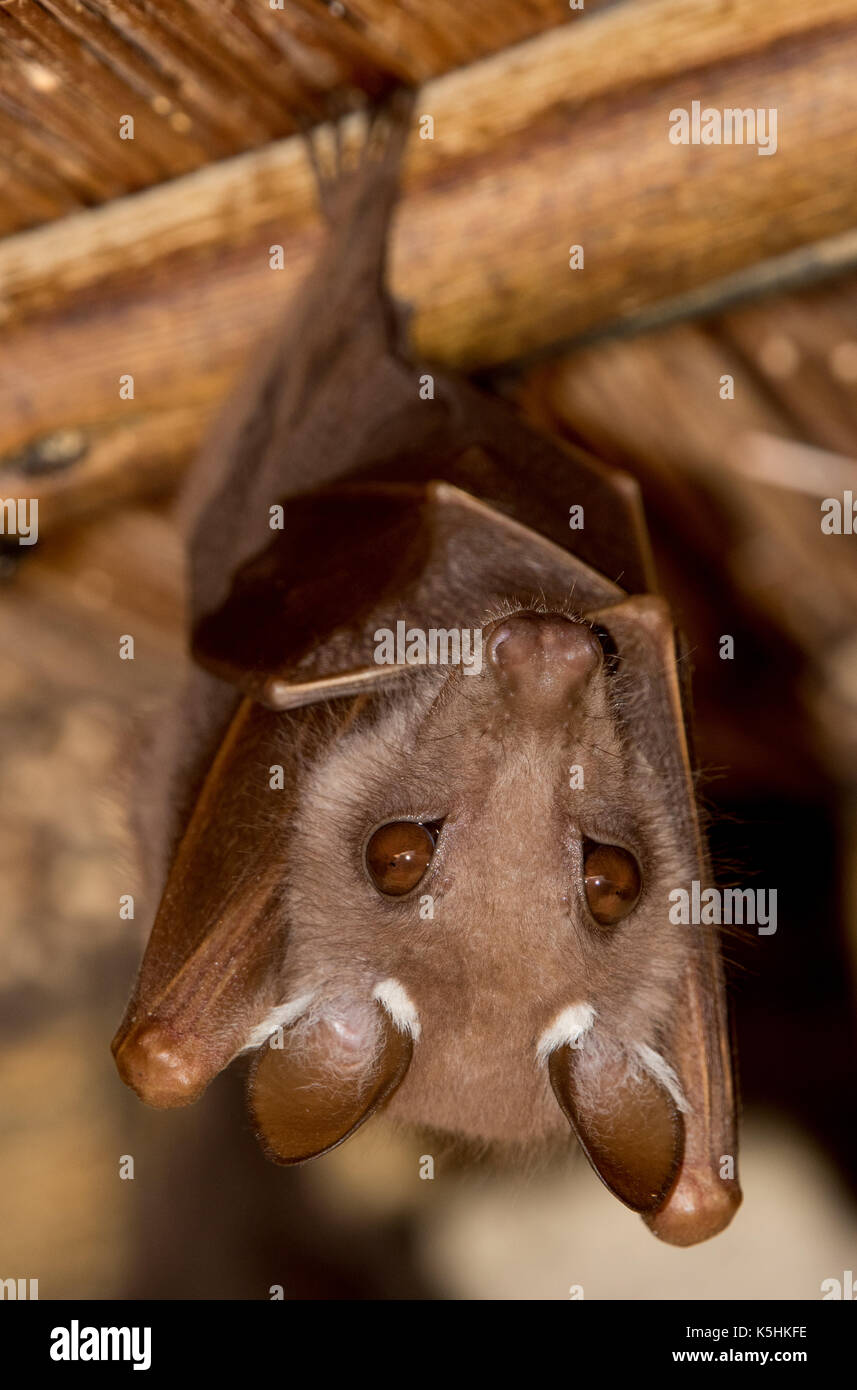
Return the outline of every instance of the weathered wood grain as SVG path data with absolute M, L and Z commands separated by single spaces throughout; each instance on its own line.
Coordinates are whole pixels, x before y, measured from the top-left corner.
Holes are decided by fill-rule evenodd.
M 39 534 L 41 539 L 65 530 L 74 522 L 114 508 L 125 501 L 152 500 L 172 494 L 188 460 L 199 445 L 211 415 L 212 405 L 201 402 L 188 408 L 131 416 L 127 422 L 102 431 L 66 431 L 43 436 L 37 445 L 21 452 L 0 465 L 0 495 L 31 498 L 39 502 Z
M 850 231 L 857 198 L 857 128 L 852 115 L 853 72 L 857 69 L 857 0 L 825 0 L 811 10 L 794 0 L 772 9 L 752 0 L 727 5 L 676 0 L 637 0 L 633 7 L 618 5 L 427 85 L 417 111 L 435 118 L 435 140 L 414 138 L 390 257 L 393 290 L 412 307 L 411 339 L 417 353 L 467 369 L 497 364 L 610 325 L 762 261 Z M 7 452 L 42 434 L 71 427 L 103 430 L 127 421 L 131 404 L 119 400 L 118 375 L 135 375 L 135 413 L 186 409 L 218 397 L 255 339 L 270 326 L 312 259 L 320 234 L 311 179 L 298 141 L 287 140 L 141 194 L 0 243 L 0 303 L 5 319 L 0 361 L 0 452 Z M 777 106 L 780 146 L 773 157 L 760 157 L 751 146 L 677 147 L 668 140 L 669 112 L 696 99 L 715 106 Z M 585 270 L 568 269 L 568 247 L 583 244 Z M 285 246 L 285 269 L 269 269 L 268 247 Z
M 0 235 L 40 223 L 70 208 L 91 206 L 259 146 L 387 90 L 393 81 L 420 82 L 552 27 L 585 17 L 562 0 L 499 0 L 477 7 L 437 0 L 429 8 L 391 0 L 357 0 L 347 5 L 313 0 L 284 0 L 282 9 L 273 9 L 267 0 L 4 0 L 0 4 L 0 184 L 9 195 L 0 202 Z M 43 186 L 46 168 L 61 185 L 54 205 L 45 200 Z M 134 116 L 135 140 L 119 140 L 119 117 Z M 587 0 L 590 13 L 604 0 Z

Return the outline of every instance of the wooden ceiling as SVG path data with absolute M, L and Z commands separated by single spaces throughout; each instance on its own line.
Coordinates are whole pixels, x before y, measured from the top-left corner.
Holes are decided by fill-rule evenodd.
M 0 0 L 0 236 L 110 200 L 272 141 L 378 95 L 399 82 L 420 83 L 583 15 L 564 0 L 490 0 L 478 4 L 447 0 L 237 0 Z M 119 139 L 119 122 L 126 114 L 134 117 L 134 139 Z M 604 0 L 586 0 L 587 13 Z

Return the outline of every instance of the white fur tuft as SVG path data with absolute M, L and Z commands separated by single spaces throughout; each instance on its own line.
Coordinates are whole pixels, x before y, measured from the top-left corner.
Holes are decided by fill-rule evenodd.
M 386 1010 L 398 1030 L 409 1034 L 416 1042 L 419 1038 L 421 1031 L 417 1009 L 401 984 L 393 978 L 389 978 L 377 984 L 372 995 Z
M 551 1053 L 560 1047 L 566 1045 L 576 1048 L 581 1046 L 583 1037 L 591 1027 L 596 1016 L 596 1010 L 589 1004 L 579 1003 L 562 1010 L 542 1035 L 538 1043 L 537 1054 L 539 1062 L 544 1062 Z
M 259 1047 L 279 1028 L 291 1025 L 307 1010 L 314 997 L 313 992 L 299 996 L 275 1007 L 253 1029 L 241 1051 L 245 1051 Z
M 668 1092 L 681 1112 L 686 1113 L 690 1112 L 690 1107 L 683 1093 L 679 1079 L 675 1071 L 665 1060 L 661 1055 L 644 1043 L 635 1043 L 634 1047 L 645 1068 Z

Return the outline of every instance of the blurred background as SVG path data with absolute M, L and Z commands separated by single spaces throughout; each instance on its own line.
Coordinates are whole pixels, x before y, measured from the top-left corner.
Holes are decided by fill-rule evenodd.
M 0 1278 L 38 1278 L 41 1298 L 265 1298 L 279 1285 L 287 1298 L 565 1299 L 578 1287 L 587 1299 L 820 1298 L 822 1281 L 857 1268 L 857 535 L 822 533 L 822 501 L 857 496 L 857 109 L 857 3 L 744 0 L 627 0 L 575 10 L 556 0 L 415 6 L 390 0 L 118 3 L 15 0 L 0 6 L 0 496 L 40 499 L 38 546 L 3 537 L 0 576 Z M 109 1052 L 156 905 L 144 900 L 128 823 L 136 731 L 179 691 L 184 675 L 181 555 L 170 511 L 182 472 L 253 341 L 271 325 L 310 264 L 321 233 L 299 130 L 356 108 L 403 80 L 422 84 L 391 251 L 391 286 L 408 305 L 412 349 L 507 396 L 540 427 L 632 472 L 642 488 L 661 584 L 685 633 L 692 662 L 700 784 L 719 881 L 778 890 L 777 934 L 725 940 L 743 1100 L 743 1208 L 723 1236 L 686 1252 L 660 1245 L 570 1150 L 525 1166 L 374 1124 L 304 1171 L 266 1165 L 249 1129 L 238 1063 L 189 1111 L 149 1112 L 119 1082 Z M 779 111 L 779 149 L 764 159 L 751 147 L 677 147 L 668 142 L 669 111 L 693 102 Z M 121 635 L 135 636 L 135 661 L 117 659 Z M 135 920 L 120 919 L 119 897 L 136 893 Z M 435 1155 L 435 1179 L 420 1179 L 422 1154 Z M 271 274 L 270 246 L 283 245 L 283 271 Z M 584 268 L 570 269 L 571 247 L 584 248 Z

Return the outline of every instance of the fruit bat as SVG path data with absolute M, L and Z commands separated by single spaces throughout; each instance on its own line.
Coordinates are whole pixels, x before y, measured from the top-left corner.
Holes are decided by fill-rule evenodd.
M 153 885 L 163 892 L 133 997 L 113 1045 L 120 1075 L 151 1106 L 188 1105 L 237 1055 L 250 1052 L 249 1105 L 258 1138 L 275 1163 L 298 1164 L 338 1146 L 382 1106 L 392 1119 L 464 1137 L 538 1145 L 571 1128 L 603 1183 L 663 1240 L 686 1246 L 721 1231 L 737 1208 L 735 1106 L 719 943 L 711 928 L 670 924 L 669 891 L 710 877 L 694 801 L 683 662 L 671 616 L 656 586 L 637 486 L 629 477 L 533 430 L 504 402 L 408 357 L 402 313 L 384 289 L 385 250 L 412 103 L 399 92 L 374 114 L 356 167 L 325 172 L 311 140 L 327 227 L 325 245 L 275 339 L 264 346 L 191 471 L 178 511 L 187 540 L 191 679 L 178 707 L 160 726 L 136 809 Z

